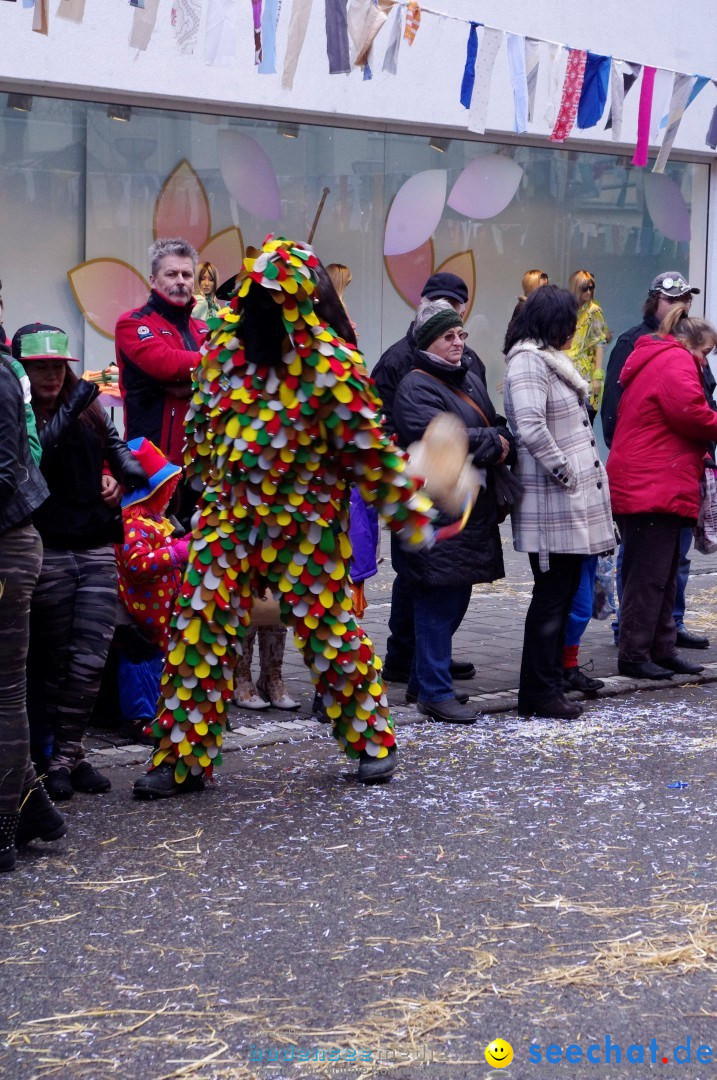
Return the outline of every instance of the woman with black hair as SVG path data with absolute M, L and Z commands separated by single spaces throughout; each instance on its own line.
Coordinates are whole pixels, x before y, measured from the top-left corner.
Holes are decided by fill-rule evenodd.
M 575 719 L 583 709 L 563 696 L 563 649 L 567 622 L 580 577 L 583 556 L 606 553 L 615 547 L 607 477 L 599 458 L 587 410 L 590 388 L 566 356 L 577 324 L 577 303 L 570 292 L 547 284 L 530 295 L 508 328 L 504 349 L 507 360 L 504 393 L 506 415 L 517 440 L 518 463 L 517 473 L 525 491 L 512 514 L 514 548 L 528 553 L 535 583 L 526 619 L 519 693 L 520 713 L 558 719 Z
M 37 758 L 37 732 L 43 728 L 50 745 L 38 750 L 50 759 L 38 763 L 49 770 L 45 787 L 54 801 L 71 799 L 75 792 L 100 793 L 110 789 L 110 782 L 85 759 L 82 741 L 97 695 L 115 624 L 117 603 L 117 573 L 113 543 L 123 541 L 120 481 L 127 489 L 146 485 L 147 477 L 95 399 L 99 388 L 73 374 L 67 335 L 58 328 L 37 323 L 22 327 L 13 337 L 12 353 L 27 371 L 42 452 L 41 467 L 50 495 L 33 517 L 44 547 L 41 573 L 32 599 L 29 666 L 31 671 L 30 721 Z M 105 461 L 112 475 L 104 473 Z

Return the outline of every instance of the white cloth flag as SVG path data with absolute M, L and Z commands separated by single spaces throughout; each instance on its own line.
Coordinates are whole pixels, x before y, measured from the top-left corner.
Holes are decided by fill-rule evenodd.
M 387 72 L 393 75 L 397 75 L 398 58 L 400 46 L 402 29 L 402 5 L 397 3 L 389 42 L 385 54 L 383 64 L 383 71 Z
M 156 23 L 159 4 L 159 0 L 145 0 L 145 8 L 134 8 L 133 20 L 129 43 L 131 47 L 146 51 Z
M 513 130 L 518 134 L 527 131 L 528 109 L 528 90 L 525 51 L 525 36 L 508 33 L 507 40 L 509 66 L 514 99 L 515 113 Z
M 540 59 L 540 48 L 541 42 L 537 39 L 529 38 L 525 38 L 525 62 L 528 97 L 528 111 L 527 116 L 528 122 L 532 122 L 534 118 L 535 99 Z
M 185 54 L 193 54 L 196 45 L 201 18 L 202 0 L 174 0 L 172 11 L 172 23 L 179 52 Z
M 696 76 L 679 73 L 674 73 L 673 88 L 666 131 L 653 171 L 657 173 L 663 173 L 678 131 L 688 100 L 696 81 Z
M 568 51 L 565 46 L 555 43 L 547 43 L 549 68 L 547 101 L 544 116 L 545 121 L 552 130 L 556 121 L 562 96 L 562 91 L 568 55 Z
M 236 60 L 237 46 L 237 28 L 236 5 L 235 0 L 209 0 L 205 31 L 204 53 L 205 63 L 214 66 L 232 66 Z
M 658 68 L 655 78 L 653 93 L 653 101 L 651 115 L 650 142 L 654 144 L 659 141 L 661 131 L 665 129 L 672 99 L 674 78 L 674 72 Z
M 621 137 L 625 91 L 624 76 L 633 76 L 633 82 L 637 78 L 641 69 L 641 65 L 623 61 L 618 59 L 613 59 L 611 67 L 611 108 L 609 120 L 611 127 L 613 141 L 620 141 Z
M 484 133 L 486 124 L 490 92 L 491 77 L 496 58 L 504 37 L 504 31 L 499 29 L 484 27 L 480 31 L 479 51 L 476 64 L 474 88 L 467 126 L 469 130 L 478 133 Z

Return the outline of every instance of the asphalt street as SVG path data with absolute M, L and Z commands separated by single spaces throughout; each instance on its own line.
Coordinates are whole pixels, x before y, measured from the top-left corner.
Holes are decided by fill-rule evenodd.
M 22 854 L 18 871 L 3 877 L 0 897 L 2 1030 L 0 1073 L 10 1078 L 347 1077 L 386 1075 L 547 1080 L 587 1076 L 709 1078 L 717 1068 L 695 1058 L 700 1046 L 716 1047 L 717 928 L 714 829 L 717 808 L 716 687 L 710 684 L 597 700 L 578 723 L 524 722 L 504 713 L 462 730 L 415 720 L 400 727 L 401 771 L 388 786 L 360 788 L 328 736 L 232 752 L 211 791 L 152 804 L 131 801 L 136 766 L 112 767 L 113 791 L 105 796 L 76 796 L 67 808 L 69 835 L 55 845 L 34 844 Z M 484 1047 L 498 1037 L 512 1045 L 513 1062 L 499 1072 L 486 1063 Z M 610 1065 L 587 1062 L 587 1053 L 603 1061 L 607 1036 L 612 1044 Z

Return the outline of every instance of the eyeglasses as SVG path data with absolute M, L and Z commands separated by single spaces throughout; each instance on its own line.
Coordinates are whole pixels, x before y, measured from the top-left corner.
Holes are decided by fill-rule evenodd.
M 455 341 L 465 342 L 469 334 L 463 330 L 458 331 L 447 331 L 442 336 L 443 340 L 449 343 Z
M 593 283 L 591 284 L 585 284 L 581 287 L 581 291 L 584 292 L 593 291 L 594 293 L 595 288 L 595 284 Z

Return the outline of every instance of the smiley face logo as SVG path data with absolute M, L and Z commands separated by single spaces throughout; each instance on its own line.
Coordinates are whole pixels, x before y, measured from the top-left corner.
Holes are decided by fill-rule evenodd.
M 495 1068 L 501 1068 L 505 1067 L 511 1063 L 513 1059 L 513 1048 L 509 1043 L 499 1038 L 492 1041 L 485 1049 L 485 1057 L 488 1064 Z

